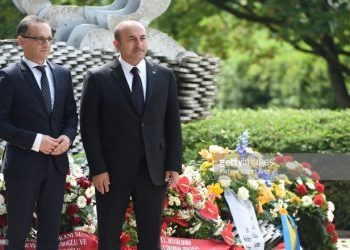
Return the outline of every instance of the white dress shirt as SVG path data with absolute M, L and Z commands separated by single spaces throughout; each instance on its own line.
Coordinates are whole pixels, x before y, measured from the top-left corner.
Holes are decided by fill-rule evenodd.
M 130 71 L 131 71 L 133 67 L 137 67 L 139 72 L 139 74 L 142 84 L 144 96 L 144 100 L 146 97 L 147 76 L 146 71 L 146 63 L 144 59 L 141 60 L 139 64 L 135 66 L 131 65 L 122 59 L 121 55 L 119 58 L 119 62 L 120 62 L 125 76 L 131 92 L 132 92 L 132 81 L 134 76 L 133 75 Z
M 55 92 L 53 75 L 47 62 L 46 61 L 42 64 L 46 65 L 45 69 L 49 84 L 50 89 L 51 101 L 51 105 L 53 109 Z M 27 59 L 28 58 L 23 57 L 23 60 L 28 66 L 32 72 L 39 87 L 41 90 L 41 75 L 42 73 L 37 69 L 35 67 L 40 65 Z M 39 133 L 37 133 L 36 137 L 31 149 L 37 152 L 39 152 L 42 139 L 43 135 Z

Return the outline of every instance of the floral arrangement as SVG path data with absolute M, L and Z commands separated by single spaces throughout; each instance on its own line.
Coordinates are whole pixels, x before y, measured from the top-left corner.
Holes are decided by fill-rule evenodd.
M 82 154 L 78 154 L 73 157 L 69 155 L 70 165 L 70 169 L 69 173 L 66 177 L 66 181 L 61 222 L 61 233 L 71 232 L 75 230 L 83 231 L 89 233 L 95 233 L 96 229 L 96 214 L 94 208 L 95 200 L 94 202 L 95 189 L 90 181 L 85 176 L 81 167 L 81 165 L 85 165 L 86 157 Z M 0 172 L 0 237 L 5 235 L 7 223 L 7 214 L 5 196 L 6 188 L 3 175 Z M 33 215 L 33 225 L 28 238 L 35 238 L 36 218 L 35 212 Z
M 326 198 L 324 186 L 320 181 L 320 177 L 316 172 L 312 171 L 312 167 L 309 163 L 305 162 L 300 163 L 294 160 L 292 156 L 278 154 L 272 159 L 265 158 L 259 153 L 248 147 L 249 136 L 248 132 L 244 132 L 239 139 L 235 150 L 213 145 L 208 150 L 204 149 L 200 151 L 203 161 L 200 166 L 201 177 L 205 180 L 206 185 L 219 185 L 223 188 L 230 188 L 234 190 L 240 200 L 250 200 L 256 208 L 257 217 L 276 225 L 281 225 L 280 214 L 287 213 L 292 216 L 297 223 L 302 246 L 306 249 L 336 249 L 336 244 L 338 237 L 333 221 L 334 204 Z M 224 201 L 218 203 L 221 210 L 227 211 L 227 206 Z
M 178 183 L 176 187 L 169 190 L 165 199 L 162 228 L 162 236 L 204 239 L 217 239 L 226 242 L 230 247 L 235 243 L 234 236 L 232 230 L 232 224 L 228 221 L 223 221 L 220 216 L 218 207 L 215 202 L 217 198 L 221 198 L 220 194 L 223 191 L 219 184 L 206 186 L 202 180 L 200 174 L 194 167 L 189 166 L 183 168 L 183 174 L 179 176 Z M 135 216 L 131 204 L 127 211 L 126 216 L 123 233 L 121 239 L 124 249 L 133 249 L 136 245 L 137 240 Z

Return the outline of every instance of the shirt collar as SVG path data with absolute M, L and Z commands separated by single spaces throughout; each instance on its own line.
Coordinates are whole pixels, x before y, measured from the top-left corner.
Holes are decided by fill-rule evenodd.
M 46 59 L 42 65 L 40 65 L 38 64 L 32 61 L 31 61 L 25 57 L 23 55 L 23 61 L 31 68 L 35 68 L 37 66 L 41 66 L 43 65 L 48 66 Z
M 119 58 L 119 62 L 121 63 L 122 67 L 125 71 L 129 72 L 131 71 L 133 67 L 137 67 L 139 71 L 140 75 L 142 73 L 140 72 L 145 73 L 146 71 L 146 63 L 144 59 L 143 59 L 135 66 L 131 65 L 124 60 L 123 60 L 121 56 Z

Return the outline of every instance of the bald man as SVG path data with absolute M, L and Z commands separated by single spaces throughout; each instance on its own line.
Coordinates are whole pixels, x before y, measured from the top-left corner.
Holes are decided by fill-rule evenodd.
M 182 153 L 182 145 L 181 130 L 176 82 L 172 70 L 153 63 L 145 58 L 148 47 L 146 28 L 140 23 L 133 20 L 120 22 L 116 27 L 114 35 L 115 39 L 113 43 L 121 55 L 116 60 L 89 72 L 86 78 L 81 101 L 81 134 L 89 165 L 91 176 L 96 189 L 99 241 L 99 250 L 115 250 L 121 248 L 120 237 L 125 214 L 131 196 L 136 215 L 138 239 L 137 250 L 153 250 L 160 249 L 160 232 L 163 204 L 167 189 L 175 186 L 181 169 Z

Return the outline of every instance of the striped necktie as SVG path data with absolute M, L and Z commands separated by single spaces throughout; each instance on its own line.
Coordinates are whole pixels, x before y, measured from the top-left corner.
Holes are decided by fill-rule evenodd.
M 50 88 L 48 80 L 45 69 L 46 66 L 44 65 L 40 66 L 36 66 L 35 68 L 39 70 L 42 73 L 41 78 L 41 90 L 44 100 L 46 107 L 49 113 L 52 111 L 52 106 L 51 99 Z

